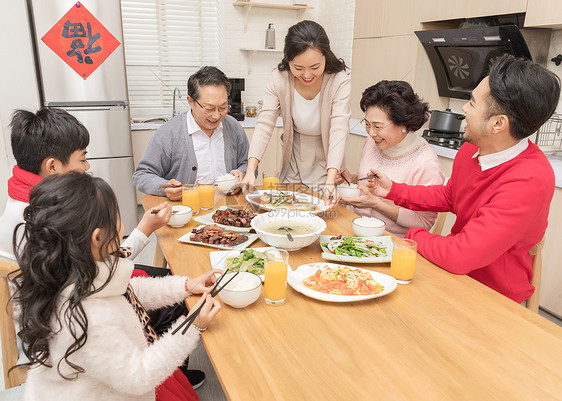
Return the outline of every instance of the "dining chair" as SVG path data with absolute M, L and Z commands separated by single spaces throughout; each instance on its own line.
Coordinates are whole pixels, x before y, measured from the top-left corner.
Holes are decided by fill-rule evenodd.
M 25 382 L 28 368 L 26 367 L 16 367 L 10 371 L 10 369 L 18 363 L 18 348 L 14 321 L 13 318 L 13 310 L 10 295 L 9 280 L 8 275 L 18 269 L 18 265 L 12 262 L 0 261 L 0 331 L 1 337 L 2 359 L 5 387 L 7 389 L 18 386 Z
M 432 234 L 441 235 L 447 216 L 448 212 L 440 212 L 433 226 L 430 231 Z
M 533 275 L 530 284 L 534 286 L 535 290 L 531 297 L 526 301 L 526 307 L 531 310 L 538 313 L 540 297 L 540 289 L 542 274 L 542 259 L 541 252 L 544 245 L 545 237 L 543 237 L 529 252 L 530 255 L 533 255 L 532 267 Z

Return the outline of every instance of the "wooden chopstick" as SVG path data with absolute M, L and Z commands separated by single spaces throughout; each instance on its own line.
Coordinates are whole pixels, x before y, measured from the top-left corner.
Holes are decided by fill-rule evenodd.
M 183 326 L 186 326 L 181 334 L 184 335 L 193 322 L 200 312 L 205 303 L 204 302 L 192 313 L 177 327 L 172 331 L 172 335 L 176 334 Z M 212 289 L 210 293 L 213 298 L 234 279 L 241 271 L 237 271 L 224 285 L 217 289 L 217 288 L 229 269 L 227 269 L 219 278 Z
M 346 183 L 350 186 L 351 184 L 347 178 L 340 172 L 340 176 L 344 179 Z

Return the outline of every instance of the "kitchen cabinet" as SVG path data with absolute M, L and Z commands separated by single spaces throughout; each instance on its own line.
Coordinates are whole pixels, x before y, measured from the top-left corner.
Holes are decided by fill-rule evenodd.
M 392 80 L 404 80 L 412 84 L 414 83 L 416 56 L 418 41 L 414 34 L 409 35 L 376 38 L 354 39 L 353 44 L 353 72 L 351 102 L 352 116 L 356 118 L 362 118 L 363 114 L 360 109 L 359 104 L 362 92 L 368 87 L 375 84 L 383 79 Z
M 354 30 L 353 39 L 362 38 L 382 37 L 382 31 L 385 0 L 379 0 L 373 1 L 371 0 L 355 0 L 355 7 Z
M 407 35 L 411 35 L 415 30 L 419 30 L 421 27 L 420 12 L 426 8 L 426 1 L 397 0 L 384 0 L 384 13 L 382 25 L 382 36 Z
M 527 10 L 525 20 L 525 27 L 540 27 L 558 29 L 562 29 L 562 2 L 559 0 L 527 0 Z
M 527 0 L 501 0 L 487 1 L 481 0 L 477 1 L 455 0 L 425 0 L 420 8 L 419 13 L 419 17 L 421 22 L 436 21 L 440 21 L 454 19 L 461 19 L 475 17 L 500 15 L 518 13 L 524 13 L 527 8 Z

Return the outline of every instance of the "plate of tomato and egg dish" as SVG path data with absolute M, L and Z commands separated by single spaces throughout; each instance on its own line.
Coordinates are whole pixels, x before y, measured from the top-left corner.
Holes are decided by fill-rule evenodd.
M 388 275 L 365 269 L 330 263 L 311 263 L 299 266 L 296 270 L 289 272 L 288 283 L 293 289 L 313 299 L 330 302 L 356 302 L 381 297 L 394 291 L 397 286 L 396 280 Z

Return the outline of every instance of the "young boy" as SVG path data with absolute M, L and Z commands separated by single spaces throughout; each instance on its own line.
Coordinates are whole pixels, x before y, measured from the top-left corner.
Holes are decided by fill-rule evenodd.
M 17 163 L 12 170 L 13 175 L 8 181 L 8 193 L 9 197 L 4 212 L 0 218 L 0 258 L 15 262 L 13 247 L 13 235 L 15 227 L 23 221 L 23 211 L 28 206 L 30 189 L 43 178 L 51 174 L 68 172 L 73 170 L 84 172 L 88 170 L 90 166 L 86 158 L 86 148 L 89 143 L 89 134 L 85 127 L 72 116 L 63 110 L 42 108 L 35 114 L 29 111 L 21 110 L 15 111 L 11 122 L 11 141 L 12 151 Z

